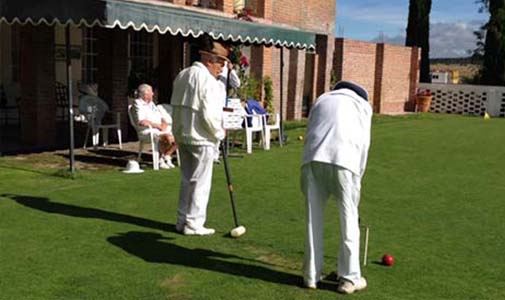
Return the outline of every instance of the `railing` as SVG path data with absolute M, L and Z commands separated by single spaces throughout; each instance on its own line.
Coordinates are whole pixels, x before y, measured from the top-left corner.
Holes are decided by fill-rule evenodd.
M 505 87 L 497 86 L 464 85 L 454 84 L 431 84 L 421 83 L 419 88 L 423 90 L 429 89 L 432 92 L 433 96 L 429 112 L 442 113 L 462 114 L 471 115 L 484 115 L 485 112 L 492 116 L 498 117 L 505 117 Z

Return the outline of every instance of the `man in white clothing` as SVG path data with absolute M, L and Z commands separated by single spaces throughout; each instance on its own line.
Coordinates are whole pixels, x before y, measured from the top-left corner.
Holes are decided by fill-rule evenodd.
M 215 233 L 214 229 L 205 227 L 207 205 L 209 200 L 212 180 L 213 161 L 215 150 L 215 145 L 224 138 L 225 132 L 222 126 L 222 105 L 217 105 L 216 100 L 223 98 L 223 91 L 217 79 L 221 72 L 228 55 L 228 50 L 219 43 L 208 41 L 200 50 L 201 57 L 200 61 L 181 71 L 174 81 L 171 102 L 173 109 L 173 133 L 179 145 L 179 151 L 181 163 L 181 182 L 176 230 L 187 235 L 209 235 Z
M 304 262 L 304 285 L 309 288 L 316 288 L 322 274 L 323 260 L 323 223 L 324 209 L 327 199 L 332 195 L 336 197 L 339 209 L 340 223 L 340 237 L 337 273 L 339 279 L 337 289 L 339 293 L 349 294 L 366 288 L 366 280 L 361 275 L 359 259 L 359 249 L 360 237 L 358 207 L 360 199 L 361 180 L 365 171 L 370 141 L 370 135 L 372 110 L 368 100 L 368 94 L 364 88 L 352 82 L 341 81 L 337 83 L 333 90 L 322 95 L 317 99 L 310 113 L 305 140 L 301 180 L 301 187 L 306 199 L 306 232 Z
M 163 169 L 170 169 L 175 167 L 171 161 L 171 156 L 177 149 L 177 145 L 172 134 L 169 129 L 169 120 L 163 117 L 163 115 L 159 108 L 154 104 L 153 99 L 154 94 L 151 86 L 147 84 L 141 84 L 137 89 L 138 97 L 134 103 L 135 116 L 138 121 L 138 125 L 143 128 L 138 134 L 148 135 L 152 132 L 159 144 L 160 159 L 159 163 L 159 167 Z

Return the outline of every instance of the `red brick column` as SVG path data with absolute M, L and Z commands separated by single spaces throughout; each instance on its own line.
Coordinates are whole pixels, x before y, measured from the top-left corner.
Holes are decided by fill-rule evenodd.
M 301 119 L 302 115 L 303 94 L 305 69 L 305 63 L 306 59 L 304 50 L 292 49 L 291 48 L 289 58 L 289 77 L 287 95 L 288 93 L 287 104 L 287 111 L 286 118 L 289 120 L 297 119 Z
M 331 73 L 333 61 L 334 43 L 334 37 L 329 35 L 316 35 L 316 52 L 319 57 L 317 79 L 318 77 L 317 90 L 317 94 L 319 95 L 325 92 L 329 91 L 330 87 Z
M 250 70 L 250 74 L 261 83 L 264 77 L 269 76 L 274 81 L 272 77 L 272 67 L 273 59 L 272 52 L 274 48 L 270 47 L 258 46 L 251 46 L 251 51 L 250 64 L 251 62 Z M 262 100 L 264 95 L 264 91 L 262 86 L 261 93 L 261 99 L 257 100 Z M 274 101 L 275 103 L 275 96 Z
M 21 137 L 23 142 L 35 146 L 51 147 L 56 145 L 56 112 L 55 89 L 54 34 L 54 27 L 25 25 L 20 27 L 21 61 L 21 79 L 21 101 L 20 105 L 21 125 Z
M 127 108 L 128 104 L 127 100 L 128 78 L 128 31 L 119 29 L 113 29 L 97 28 L 98 50 L 99 54 L 97 58 L 98 74 L 97 78 L 99 89 L 99 96 L 107 102 L 111 110 L 117 112 L 121 112 L 121 125 L 123 137 L 127 136 L 129 127 L 128 123 Z
M 272 0 L 256 0 L 256 16 L 264 19 L 271 20 L 272 18 L 273 7 L 272 6 Z
M 373 94 L 373 113 L 381 113 L 382 111 L 381 105 L 382 99 L 383 78 L 384 74 L 384 44 L 380 42 L 377 46 L 376 50 L 375 71 L 374 89 Z
M 217 9 L 226 13 L 233 14 L 234 9 L 234 5 L 233 0 L 217 0 Z
M 420 61 L 421 49 L 417 47 L 412 47 L 411 52 L 410 76 L 409 93 L 410 96 L 408 104 L 406 108 L 407 111 L 415 111 L 416 92 L 418 88 L 419 84 L 420 68 Z
M 336 38 L 335 41 L 335 47 L 333 59 L 333 67 L 332 69 L 336 77 L 337 82 L 338 81 L 343 80 L 344 55 L 344 39 L 342 38 Z

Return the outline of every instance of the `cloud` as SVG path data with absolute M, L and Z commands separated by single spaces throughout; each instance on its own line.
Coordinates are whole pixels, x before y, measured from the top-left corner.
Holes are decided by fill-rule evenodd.
M 359 22 L 368 22 L 398 26 L 405 26 L 407 13 L 405 5 L 395 5 L 392 3 L 385 3 L 381 1 L 379 4 L 371 2 L 367 3 L 354 3 L 337 4 L 337 20 L 342 17 L 344 17 Z
M 461 21 L 449 23 L 447 22 L 442 22 L 432 23 L 430 29 L 430 58 L 444 58 L 467 57 L 469 56 L 469 51 L 472 51 L 476 46 L 476 39 L 473 33 L 474 31 L 479 29 L 483 22 L 475 20 L 473 21 L 465 22 Z M 383 42 L 393 44 L 404 45 L 405 41 L 405 37 L 404 33 L 399 35 L 391 36 L 386 35 L 378 36 L 371 41 L 375 42 Z

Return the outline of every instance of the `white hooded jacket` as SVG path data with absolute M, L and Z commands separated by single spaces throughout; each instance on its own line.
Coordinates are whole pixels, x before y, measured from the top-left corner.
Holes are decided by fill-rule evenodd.
M 368 151 L 370 144 L 370 137 L 372 110 L 370 104 L 364 99 L 359 96 L 352 90 L 344 88 L 328 92 L 320 96 L 316 101 L 310 112 L 308 126 L 305 141 L 303 160 L 303 165 L 314 161 L 337 165 L 347 169 L 359 176 L 363 176 L 366 166 Z
M 225 134 L 222 124 L 222 105 L 217 105 L 216 99 L 223 97 L 223 93 L 218 81 L 201 62 L 195 62 L 192 66 L 185 69 L 180 72 L 174 81 L 171 102 L 173 109 L 173 134 L 177 143 L 189 145 L 201 145 L 214 146 L 218 141 L 223 139 Z

